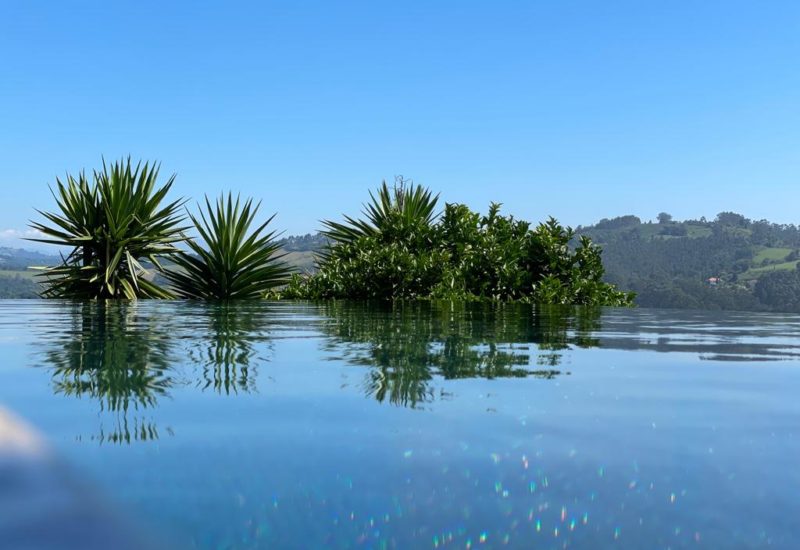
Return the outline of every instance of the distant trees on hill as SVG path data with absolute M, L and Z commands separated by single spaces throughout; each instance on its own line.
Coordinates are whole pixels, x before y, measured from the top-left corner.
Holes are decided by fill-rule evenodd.
M 761 303 L 777 310 L 796 311 L 800 311 L 800 270 L 796 269 L 792 270 L 786 270 L 769 272 L 760 277 L 756 283 L 754 289 L 754 294 Z
M 796 225 L 777 224 L 764 220 L 753 221 L 736 212 L 721 212 L 711 222 L 704 219 L 676 222 L 668 215 L 659 214 L 659 224 L 637 224 L 634 216 L 606 219 L 593 226 L 580 228 L 580 232 L 589 235 L 604 248 L 603 260 L 606 270 L 606 280 L 637 293 L 637 304 L 647 307 L 674 307 L 681 308 L 800 311 L 800 278 L 793 273 L 800 257 L 800 231 Z
M 595 225 L 595 229 L 603 229 L 610 230 L 637 226 L 641 224 L 640 218 L 632 215 L 628 215 L 619 217 L 611 219 L 602 219 Z
M 290 236 L 279 240 L 278 243 L 283 251 L 290 252 L 315 252 L 320 250 L 328 244 L 329 240 L 321 233 L 310 233 L 299 236 Z
M 22 299 L 37 298 L 39 293 L 38 285 L 32 279 L 17 275 L 0 276 L 0 299 Z

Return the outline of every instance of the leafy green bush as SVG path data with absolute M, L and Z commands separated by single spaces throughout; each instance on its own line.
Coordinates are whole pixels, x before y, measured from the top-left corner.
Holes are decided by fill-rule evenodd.
M 344 223 L 325 221 L 323 233 L 332 244 L 320 254 L 320 271 L 308 280 L 295 275 L 282 296 L 298 298 L 325 298 L 344 297 L 358 299 L 404 298 L 410 299 L 427 297 L 440 279 L 447 260 L 446 252 L 437 248 L 436 207 L 438 198 L 419 186 L 407 185 L 401 180 L 392 190 L 384 183 L 375 196 L 370 192 L 371 202 L 363 208 L 365 219 L 354 219 L 346 215 Z
M 552 219 L 531 230 L 530 223 L 500 214 L 500 205 L 492 204 L 488 215 L 482 216 L 461 204 L 447 204 L 441 217 L 435 213 L 437 199 L 426 189 L 402 181 L 391 191 L 385 183 L 364 210 L 367 219 L 345 218 L 345 223 L 325 222 L 327 236 L 333 244 L 320 256 L 318 273 L 309 277 L 294 276 L 282 295 L 289 298 L 323 299 L 330 298 L 387 299 L 432 298 L 437 299 L 518 301 L 553 304 L 628 305 L 632 304 L 632 294 L 621 292 L 602 281 L 603 269 L 600 250 L 586 237 L 581 237 L 575 247 L 571 246 L 575 233 Z

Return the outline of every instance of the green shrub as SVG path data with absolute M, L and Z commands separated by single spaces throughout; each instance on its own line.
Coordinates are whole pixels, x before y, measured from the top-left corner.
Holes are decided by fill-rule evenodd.
M 631 305 L 632 293 L 621 292 L 601 280 L 604 273 L 600 249 L 583 236 L 573 248 L 574 232 L 551 219 L 531 230 L 530 223 L 500 214 L 500 205 L 492 203 L 488 215 L 482 216 L 461 204 L 447 204 L 441 217 L 435 213 L 437 199 L 426 189 L 402 181 L 392 191 L 384 184 L 364 209 L 367 219 L 359 220 L 345 216 L 345 223 L 325 222 L 327 236 L 333 244 L 320 256 L 317 274 L 305 278 L 294 276 L 282 297 L 316 299 L 336 298 L 387 299 L 431 298 L 436 299 L 519 301 L 552 304 L 610 305 L 616 306 Z
M 371 202 L 364 207 L 365 219 L 355 219 L 345 216 L 345 223 L 326 221 L 323 233 L 332 244 L 320 255 L 320 269 L 314 277 L 307 280 L 295 275 L 281 296 L 285 297 L 323 299 L 342 297 L 358 299 L 423 298 L 429 295 L 432 287 L 440 280 L 447 261 L 446 252 L 437 248 L 436 206 L 438 198 L 422 187 L 407 184 L 401 180 L 392 190 L 384 182 L 376 195 L 370 194 Z

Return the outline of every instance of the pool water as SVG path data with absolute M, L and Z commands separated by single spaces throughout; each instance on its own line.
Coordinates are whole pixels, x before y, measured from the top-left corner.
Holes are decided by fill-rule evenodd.
M 106 305 L 43 301 L 3 301 L 0 310 L 0 403 L 38 428 L 77 474 L 89 480 L 143 529 L 180 548 L 726 548 L 800 548 L 800 317 L 792 315 L 625 309 L 542 308 L 441 303 L 364 304 L 340 302 L 318 304 L 255 302 L 214 305 L 157 301 Z

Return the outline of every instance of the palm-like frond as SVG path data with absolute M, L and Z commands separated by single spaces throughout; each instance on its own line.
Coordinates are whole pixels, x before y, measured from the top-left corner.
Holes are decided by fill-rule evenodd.
M 362 212 L 366 219 L 355 219 L 349 216 L 344 216 L 344 223 L 326 220 L 322 222 L 324 227 L 323 234 L 331 240 L 334 245 L 349 243 L 363 236 L 372 236 L 385 231 L 390 224 L 399 222 L 408 227 L 415 225 L 431 225 L 438 216 L 436 209 L 439 195 L 435 195 L 428 189 L 418 185 L 409 184 L 399 177 L 391 190 L 384 180 L 376 195 L 370 192 L 370 202 L 364 205 Z
M 44 235 L 34 241 L 65 246 L 72 249 L 60 265 L 44 269 L 41 275 L 45 282 L 44 297 L 87 299 L 126 298 L 167 298 L 170 294 L 149 279 L 149 271 L 140 263 L 145 259 L 158 266 L 158 256 L 175 251 L 175 243 L 183 240 L 182 217 L 177 214 L 184 201 L 178 200 L 163 204 L 174 182 L 175 174 L 163 185 L 157 186 L 159 165 L 139 162 L 134 167 L 129 159 L 107 166 L 104 160 L 102 171 L 94 171 L 92 182 L 82 173 L 76 178 L 68 174 L 65 181 L 57 179 L 53 193 L 59 211 L 55 213 L 38 211 L 47 221 L 31 223 L 31 227 Z
M 174 287 L 174 292 L 180 297 L 198 299 L 246 299 L 263 298 L 268 290 L 286 283 L 292 270 L 282 261 L 283 254 L 278 253 L 279 248 L 275 241 L 276 235 L 274 231 L 264 232 L 274 216 L 250 232 L 251 228 L 261 203 L 254 205 L 251 198 L 242 204 L 229 193 L 227 199 L 223 196 L 213 205 L 206 196 L 206 211 L 201 210 L 199 218 L 191 214 L 189 216 L 201 238 L 205 243 L 205 248 L 194 240 L 188 240 L 189 252 L 177 252 L 174 257 L 177 268 L 168 269 L 164 274 Z

